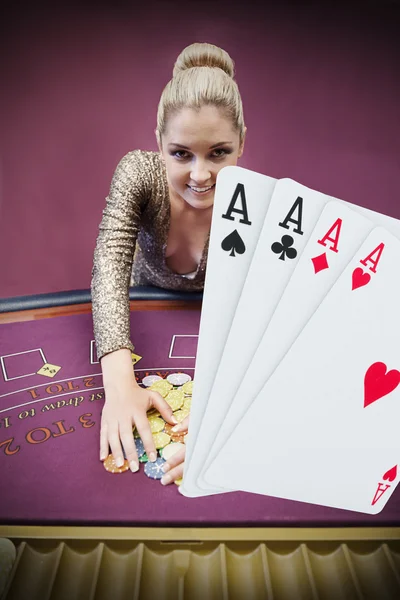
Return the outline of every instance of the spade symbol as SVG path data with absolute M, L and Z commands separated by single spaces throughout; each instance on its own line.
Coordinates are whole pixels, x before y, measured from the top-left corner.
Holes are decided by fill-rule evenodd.
M 238 254 L 242 254 L 245 252 L 246 248 L 244 243 L 237 230 L 235 230 L 225 238 L 222 242 L 221 246 L 224 251 L 230 252 L 230 256 L 236 257 L 235 252 Z
M 279 259 L 285 261 L 285 256 L 290 259 L 294 259 L 297 255 L 297 249 L 290 247 L 294 244 L 294 239 L 289 235 L 285 235 L 281 237 L 281 242 L 274 242 L 271 247 L 272 251 L 277 254 L 280 254 Z

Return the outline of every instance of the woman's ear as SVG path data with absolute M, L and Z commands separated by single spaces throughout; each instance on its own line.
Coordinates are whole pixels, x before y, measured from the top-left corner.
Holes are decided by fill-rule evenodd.
M 156 137 L 157 143 L 160 153 L 162 153 L 162 148 L 161 141 L 159 133 L 157 129 L 155 129 L 154 132 Z
M 244 150 L 244 146 L 247 129 L 247 127 L 244 128 L 243 138 L 242 142 L 240 146 L 238 157 L 239 159 L 242 155 Z

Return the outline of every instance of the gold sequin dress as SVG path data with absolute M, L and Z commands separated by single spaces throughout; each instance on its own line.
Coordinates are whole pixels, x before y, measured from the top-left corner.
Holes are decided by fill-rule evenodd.
M 99 229 L 94 256 L 91 288 L 94 331 L 98 359 L 105 354 L 121 348 L 135 349 L 131 342 L 129 312 L 129 285 L 151 285 L 172 290 L 195 291 L 203 290 L 208 249 L 208 239 L 205 245 L 200 262 L 196 271 L 188 275 L 178 274 L 170 270 L 166 263 L 165 257 L 170 223 L 170 200 L 165 166 L 158 152 L 134 150 L 123 157 L 114 173 Z

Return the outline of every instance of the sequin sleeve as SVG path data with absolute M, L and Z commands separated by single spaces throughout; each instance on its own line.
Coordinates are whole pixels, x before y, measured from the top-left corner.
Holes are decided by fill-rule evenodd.
M 99 359 L 106 354 L 121 348 L 135 349 L 130 339 L 129 296 L 129 284 L 137 235 L 141 217 L 141 210 L 148 197 L 151 187 L 151 169 L 146 167 L 146 156 L 140 151 L 132 151 L 122 158 L 114 173 L 99 229 L 94 255 L 91 286 L 94 333 L 97 353 Z

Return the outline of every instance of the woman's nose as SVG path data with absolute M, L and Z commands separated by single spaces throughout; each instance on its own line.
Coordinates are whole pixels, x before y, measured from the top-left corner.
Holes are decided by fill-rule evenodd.
M 209 182 L 211 178 L 211 173 L 209 168 L 207 165 L 206 161 L 201 161 L 197 160 L 192 163 L 191 168 L 191 178 L 195 183 L 200 184 Z

